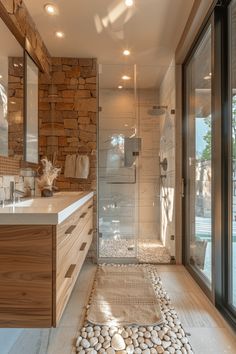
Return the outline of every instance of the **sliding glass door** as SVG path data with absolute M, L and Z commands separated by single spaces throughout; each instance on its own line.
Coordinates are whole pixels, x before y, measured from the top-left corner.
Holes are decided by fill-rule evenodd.
M 236 327 L 236 0 L 225 0 L 216 6 L 190 51 L 183 66 L 184 98 L 184 118 L 183 125 L 184 145 L 183 164 L 184 190 L 183 208 L 184 214 L 184 262 L 187 268 L 207 294 L 230 322 Z
M 194 49 L 188 61 L 185 66 L 185 143 L 186 193 L 185 222 L 186 247 L 186 262 L 190 270 L 194 272 L 209 289 L 211 289 L 212 277 L 212 143 L 212 82 L 212 32 L 211 25 L 208 25 Z

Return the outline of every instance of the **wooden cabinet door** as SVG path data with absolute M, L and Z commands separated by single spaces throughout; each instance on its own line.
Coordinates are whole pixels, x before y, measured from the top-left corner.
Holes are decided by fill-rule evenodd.
M 52 327 L 52 226 L 37 225 L 29 226 L 20 225 L 16 226 L 8 225 L 10 226 L 0 226 L 0 327 Z

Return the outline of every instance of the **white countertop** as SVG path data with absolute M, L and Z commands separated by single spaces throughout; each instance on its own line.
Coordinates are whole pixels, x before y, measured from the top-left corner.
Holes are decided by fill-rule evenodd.
M 0 225 L 54 225 L 59 224 L 67 218 L 80 207 L 93 197 L 93 192 L 58 192 L 53 195 L 53 197 L 41 197 L 29 199 L 22 201 L 18 203 L 7 205 L 4 207 L 0 207 Z

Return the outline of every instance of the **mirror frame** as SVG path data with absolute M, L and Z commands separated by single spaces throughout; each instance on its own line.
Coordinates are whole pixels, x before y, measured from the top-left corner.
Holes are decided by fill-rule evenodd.
M 27 91 L 26 70 L 27 72 L 26 63 L 26 55 L 27 53 L 39 69 L 39 73 L 44 71 L 41 64 L 36 55 L 34 51 L 32 46 L 27 37 L 23 36 L 20 31 L 11 19 L 9 14 L 1 1 L 0 3 L 0 17 L 3 21 L 9 30 L 23 49 L 24 53 L 24 97 L 23 102 L 24 108 L 23 106 L 24 118 L 24 153 L 23 160 L 20 161 L 20 165 L 22 168 L 33 167 L 39 166 L 37 163 L 27 162 L 25 153 L 26 149 L 26 119 L 27 99 L 26 95 Z M 6 156 L 6 158 L 16 160 L 14 157 Z M 39 144 L 39 128 L 38 130 L 38 146 Z M 39 119 L 38 122 L 39 125 Z

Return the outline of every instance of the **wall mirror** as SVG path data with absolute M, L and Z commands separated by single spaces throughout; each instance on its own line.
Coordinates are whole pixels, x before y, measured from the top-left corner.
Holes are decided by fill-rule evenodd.
M 0 20 L 0 44 L 1 42 L 0 51 L 0 155 L 12 157 L 19 159 L 23 159 L 24 151 L 24 50 L 15 38 L 1 18 Z
M 25 161 L 32 163 L 38 163 L 38 67 L 26 52 L 25 58 L 26 74 L 25 76 L 26 80 L 26 98 L 25 103 L 26 101 L 25 120 Z

